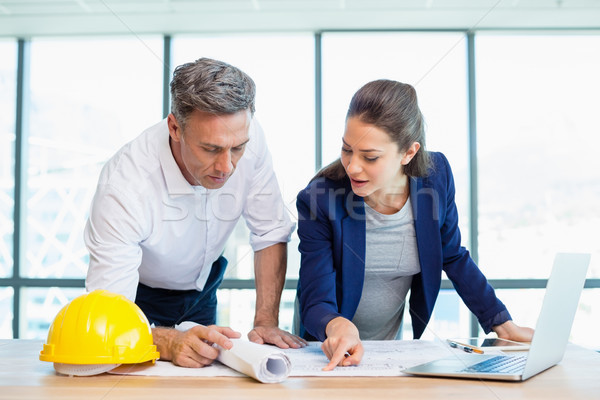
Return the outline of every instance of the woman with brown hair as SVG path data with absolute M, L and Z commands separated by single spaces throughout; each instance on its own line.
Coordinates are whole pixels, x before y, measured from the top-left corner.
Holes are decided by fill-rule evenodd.
M 389 80 L 378 80 L 365 84 L 352 98 L 347 115 L 340 159 L 321 170 L 297 198 L 301 260 L 298 294 L 302 335 L 307 339 L 323 341 L 322 348 L 331 362 L 324 369 L 360 363 L 363 353 L 361 340 L 386 340 L 399 338 L 406 295 L 410 289 L 410 309 L 414 338 L 421 336 L 429 320 L 440 289 L 442 270 L 446 273 L 466 305 L 477 317 L 485 333 L 495 331 L 499 337 L 520 341 L 530 341 L 534 330 L 514 325 L 508 311 L 461 243 L 452 172 L 445 155 L 426 151 L 424 125 L 414 88 L 407 84 Z

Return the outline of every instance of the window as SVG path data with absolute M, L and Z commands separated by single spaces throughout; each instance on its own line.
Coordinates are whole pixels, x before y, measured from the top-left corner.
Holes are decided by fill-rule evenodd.
M 16 41 L 0 41 L 0 171 L 0 277 L 8 277 L 12 275 L 13 254 L 12 256 L 13 228 L 14 184 L 15 121 L 15 112 L 17 52 Z
M 284 199 L 290 210 L 295 214 L 295 199 L 297 194 L 308 182 L 314 172 L 314 41 L 313 34 L 281 35 L 269 35 L 220 36 L 216 37 L 177 37 L 173 39 L 173 67 L 205 56 L 227 62 L 243 70 L 255 81 L 257 89 L 256 102 L 256 116 L 264 130 Z
M 307 185 L 314 173 L 315 157 L 314 128 L 315 124 L 314 79 L 314 36 L 310 34 L 272 34 L 268 35 L 232 35 L 197 37 L 176 36 L 173 40 L 173 67 L 204 57 L 225 61 L 243 70 L 255 81 L 257 87 L 256 104 L 256 116 L 265 132 L 274 167 L 286 206 L 294 222 L 296 218 L 295 198 L 298 192 Z M 218 322 L 243 331 L 251 329 L 254 313 L 254 291 L 233 289 L 219 291 L 219 309 Z M 225 256 L 229 261 L 225 279 L 253 279 L 253 253 L 248 241 L 249 233 L 242 218 L 225 248 Z M 288 246 L 288 278 L 297 278 L 300 261 L 297 236 L 295 232 Z M 286 290 L 282 296 L 280 326 L 292 326 L 293 302 L 283 300 L 295 295 L 295 290 Z
M 13 309 L 14 289 L 11 287 L 0 287 L 0 339 L 6 339 L 13 337 L 12 321 L 13 323 Z
M 488 32 L 475 34 L 479 195 L 479 262 L 488 279 L 515 279 L 496 292 L 519 324 L 534 327 L 544 293 L 528 279 L 546 279 L 556 251 L 593 252 L 589 274 L 593 288 L 583 293 L 571 336 L 575 343 L 598 348 L 593 334 L 599 306 L 600 253 L 594 228 L 600 223 L 600 172 L 594 151 L 600 143 L 595 115 L 600 84 L 600 34 L 513 34 Z M 24 125 L 23 204 L 14 204 L 15 172 L 17 41 L 0 39 L 0 337 L 12 337 L 13 303 L 18 307 L 18 336 L 24 338 L 44 338 L 56 311 L 85 290 L 64 279 L 84 280 L 89 259 L 81 236 L 100 169 L 114 152 L 161 118 L 163 93 L 163 38 L 88 37 L 34 39 L 25 43 L 30 47 Z M 464 32 L 326 32 L 315 36 L 321 41 L 322 161 L 325 165 L 338 157 L 346 110 L 353 92 L 371 79 L 390 78 L 414 85 L 427 125 L 427 149 L 445 152 L 453 169 L 463 242 L 468 247 L 469 207 L 467 73 L 467 46 Z M 178 36 L 173 39 L 171 68 L 204 56 L 230 62 L 248 73 L 257 82 L 257 117 L 264 128 L 285 203 L 294 220 L 296 214 L 295 197 L 315 173 L 315 37 L 313 33 L 269 34 Z M 226 245 L 225 254 L 230 263 L 225 278 L 239 281 L 219 290 L 218 322 L 243 332 L 251 329 L 255 297 L 251 282 L 253 258 L 243 220 Z M 449 283 L 445 281 L 424 339 L 471 335 L 472 316 Z M 18 277 L 13 266 L 13 208 L 21 211 L 22 253 Z M 280 328 L 291 330 L 295 290 L 285 289 L 281 301 Z M 300 260 L 295 233 L 288 249 L 288 280 L 297 279 Z M 410 317 L 405 317 L 404 339 L 412 338 Z
M 476 37 L 479 189 L 479 244 L 480 264 L 488 278 L 545 279 L 549 276 L 555 252 L 590 252 L 592 256 L 588 278 L 598 278 L 600 274 L 600 249 L 598 245 L 597 227 L 600 221 L 600 170 L 596 155 L 600 142 L 597 119 L 600 60 L 600 35 L 505 35 L 481 34 Z M 497 291 L 518 324 L 535 327 L 544 291 L 531 289 Z M 571 336 L 577 344 L 598 347 L 591 327 L 598 318 L 597 310 L 600 305 L 599 289 L 583 291 Z
M 595 327 L 600 316 L 600 308 L 598 307 L 600 296 L 600 289 L 585 289 L 582 293 L 571 331 L 569 340 L 578 345 L 587 346 L 591 348 L 598 349 L 597 331 Z M 545 290 L 541 289 L 506 289 L 498 291 L 498 295 L 510 311 L 514 321 L 520 325 L 535 328 L 545 294 Z
M 600 277 L 600 249 L 598 245 L 597 227 L 600 222 L 600 171 L 596 153 L 600 143 L 597 118 L 600 60 L 600 36 L 560 35 L 481 35 L 476 36 L 479 190 L 479 247 L 480 262 L 489 278 L 548 278 L 555 252 L 593 252 L 590 277 Z
M 464 304 L 454 289 L 442 289 L 440 292 L 432 313 L 431 319 L 421 337 L 424 340 L 443 340 L 453 337 L 470 337 L 470 319 L 472 315 L 470 311 Z M 408 302 L 405 311 L 403 326 L 403 339 L 413 339 L 412 322 L 408 310 Z
M 31 112 L 30 116 L 27 212 L 27 260 L 22 269 L 24 275 L 31 277 L 84 277 L 87 270 L 87 251 L 84 246 L 82 232 L 101 167 L 119 148 L 152 124 L 160 120 L 162 95 L 162 61 L 155 55 L 162 54 L 161 39 L 153 38 L 141 42 L 136 39 L 38 39 L 31 42 Z
M 430 150 L 443 152 L 448 158 L 453 169 L 456 187 L 456 199 L 459 210 L 461 232 L 466 243 L 468 236 L 468 135 L 467 122 L 466 41 L 463 33 L 324 33 L 322 46 L 323 56 L 323 165 L 328 164 L 339 157 L 346 112 L 352 96 L 363 84 L 376 79 L 391 79 L 410 84 L 416 89 L 420 107 L 426 122 L 426 146 Z
M 30 287 L 21 289 L 21 311 L 20 326 L 21 338 L 30 339 L 45 339 L 51 324 L 57 314 L 65 305 L 76 297 L 85 293 L 84 288 L 60 288 L 56 287 L 46 288 L 39 288 Z
M 16 41 L 0 40 L 0 278 L 10 278 L 13 274 L 13 239 L 14 183 L 15 113 L 17 50 Z M 13 299 L 14 289 L 10 287 L 0 287 L 0 338 L 11 338 L 13 334 L 12 324 L 13 316 Z
M 84 278 L 87 272 L 88 256 L 83 240 L 83 229 L 100 170 L 108 158 L 127 142 L 141 133 L 144 129 L 160 120 L 162 111 L 162 59 L 162 40 L 158 37 L 139 39 L 118 38 L 94 39 L 36 39 L 31 42 L 30 89 L 31 87 L 28 121 L 28 168 L 26 172 L 26 205 L 22 206 L 26 228 L 25 258 L 21 266 L 22 276 L 32 278 Z M 46 328 L 54 315 L 37 303 L 45 298 L 35 289 L 23 289 L 24 293 L 20 323 L 21 337 L 46 337 Z M 73 293 L 62 295 L 51 289 L 57 302 L 66 303 L 66 299 L 74 297 Z

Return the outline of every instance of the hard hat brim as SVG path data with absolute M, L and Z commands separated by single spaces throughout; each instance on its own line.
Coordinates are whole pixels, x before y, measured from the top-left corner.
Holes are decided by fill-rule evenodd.
M 109 371 L 121 365 L 122 364 L 75 364 L 59 363 L 55 362 L 54 367 L 57 372 L 64 375 L 75 376 L 89 376 L 101 374 Z

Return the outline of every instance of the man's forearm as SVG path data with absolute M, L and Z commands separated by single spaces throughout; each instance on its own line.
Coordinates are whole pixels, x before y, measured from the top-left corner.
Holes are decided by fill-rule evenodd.
M 278 326 L 279 306 L 282 292 L 284 285 L 287 266 L 287 243 L 279 243 L 268 247 L 255 253 L 254 261 L 255 269 L 256 301 L 256 312 L 254 322 L 254 326 Z

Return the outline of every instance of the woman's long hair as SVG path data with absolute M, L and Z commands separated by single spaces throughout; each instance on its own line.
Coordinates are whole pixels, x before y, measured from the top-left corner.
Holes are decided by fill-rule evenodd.
M 425 141 L 425 130 L 423 117 L 418 106 L 416 91 L 411 85 L 391 80 L 376 80 L 366 84 L 355 93 L 350 103 L 346 118 L 358 118 L 364 123 L 371 124 L 386 132 L 394 142 L 396 142 L 400 151 L 405 152 L 415 142 L 420 143 L 420 149 L 409 163 L 403 167 L 403 173 L 410 177 L 421 177 L 426 176 L 431 165 L 430 157 L 426 150 Z M 335 180 L 343 179 L 347 174 L 339 158 L 318 172 L 315 178 L 326 177 Z

